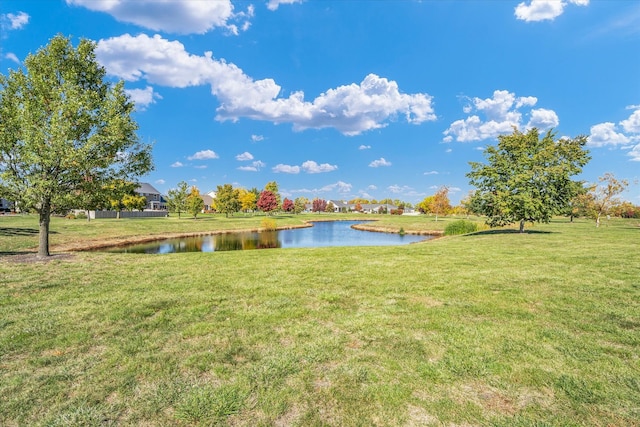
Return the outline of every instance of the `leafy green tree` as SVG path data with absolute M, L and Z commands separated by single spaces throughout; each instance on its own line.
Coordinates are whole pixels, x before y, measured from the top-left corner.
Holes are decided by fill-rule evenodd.
M 493 227 L 520 222 L 520 232 L 524 232 L 525 222 L 549 222 L 552 216 L 563 212 L 571 199 L 575 196 L 576 186 L 570 177 L 580 173 L 590 158 L 584 147 L 588 139 L 584 136 L 571 139 L 562 138 L 556 141 L 555 134 L 550 131 L 541 138 L 537 129 L 533 128 L 525 134 L 515 129 L 513 134 L 498 136 L 498 146 L 489 146 L 484 153 L 489 163 L 470 162 L 472 171 L 467 174 L 471 184 L 477 188 L 474 198 L 480 213 L 488 217 L 487 224 Z
M 204 201 L 202 198 L 198 188 L 196 186 L 192 186 L 189 194 L 186 200 L 186 208 L 187 212 L 191 213 L 191 214 L 195 220 L 198 214 L 204 209 Z
M 103 188 L 103 191 L 108 195 L 110 208 L 117 212 L 116 218 L 120 220 L 120 212 L 125 209 L 128 209 L 127 205 L 125 202 L 126 199 L 136 196 L 135 189 L 138 185 L 135 183 L 122 180 L 114 180 Z
M 169 190 L 166 199 L 168 210 L 179 213 L 178 214 L 179 219 L 182 211 L 187 211 L 187 198 L 189 194 L 188 184 L 184 181 L 178 182 L 177 188 Z
M 305 211 L 306 205 L 308 202 L 307 198 L 303 197 L 299 197 L 294 200 L 294 212 L 295 214 L 299 214 Z
M 95 188 L 94 184 L 85 180 L 85 182 L 81 183 L 77 190 L 76 201 L 76 207 L 86 210 L 86 216 L 87 222 L 90 222 L 90 210 L 98 210 L 110 208 L 110 203 L 108 195 L 104 187 L 99 188 Z
M 226 217 L 229 217 L 229 214 L 233 214 L 241 209 L 240 194 L 238 189 L 234 189 L 231 184 L 226 184 L 222 185 L 217 185 L 215 204 L 217 212 L 225 213 Z
M 272 191 L 265 190 L 260 193 L 260 196 L 257 203 L 257 207 L 264 212 L 268 214 L 278 208 L 278 203 L 276 197 Z
M 24 210 L 35 210 L 39 216 L 39 240 L 38 257 L 49 257 L 49 229 L 51 212 L 67 210 L 77 203 L 83 183 L 91 182 L 91 188 L 97 190 L 107 183 L 118 178 L 132 181 L 134 177 L 152 171 L 151 146 L 140 143 L 136 134 L 137 124 L 131 117 L 134 107 L 125 93 L 123 81 L 112 85 L 105 82 L 106 72 L 95 60 L 95 42 L 82 39 L 76 49 L 72 45 L 70 39 L 56 35 L 48 45 L 25 59 L 23 69 L 9 72 L 8 77 L 0 74 L 0 171 L 1 193 L 13 200 Z

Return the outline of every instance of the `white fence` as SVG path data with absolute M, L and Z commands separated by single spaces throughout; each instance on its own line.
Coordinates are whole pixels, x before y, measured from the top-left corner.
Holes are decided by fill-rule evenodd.
M 136 218 L 159 217 L 168 217 L 168 211 L 150 211 L 120 211 L 120 218 Z M 117 211 L 89 211 L 89 218 L 94 219 L 117 218 Z M 76 215 L 81 212 L 86 214 L 86 211 L 82 210 L 75 210 Z

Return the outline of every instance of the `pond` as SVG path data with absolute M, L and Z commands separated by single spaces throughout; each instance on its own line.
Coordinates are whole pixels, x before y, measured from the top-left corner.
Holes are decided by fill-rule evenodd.
M 432 236 L 403 235 L 390 233 L 369 232 L 354 229 L 350 226 L 366 221 L 328 221 L 326 222 L 314 222 L 312 227 L 287 230 L 252 232 L 241 232 L 178 238 L 107 249 L 108 252 L 159 254 L 186 252 L 205 252 L 278 248 L 293 248 L 335 246 L 378 246 L 401 245 L 427 240 Z

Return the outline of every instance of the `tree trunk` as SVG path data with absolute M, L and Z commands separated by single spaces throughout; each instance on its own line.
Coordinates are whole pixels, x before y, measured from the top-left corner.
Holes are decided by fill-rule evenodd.
M 49 247 L 49 235 L 50 221 L 51 211 L 50 200 L 44 201 L 39 213 L 39 244 L 37 258 L 45 258 L 50 256 Z
M 520 233 L 524 233 L 525 220 L 521 220 L 520 222 L 519 231 Z
M 598 213 L 596 219 L 596 227 L 598 228 L 600 224 L 600 213 Z
M 90 222 L 90 210 L 86 210 L 87 222 Z

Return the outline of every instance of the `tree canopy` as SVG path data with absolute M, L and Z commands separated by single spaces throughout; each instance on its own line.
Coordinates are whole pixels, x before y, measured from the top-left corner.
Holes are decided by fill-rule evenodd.
M 187 210 L 187 198 L 189 194 L 189 190 L 188 185 L 185 181 L 178 182 L 177 188 L 173 188 L 168 191 L 166 199 L 168 208 L 171 211 L 177 212 L 180 219 L 182 212 Z
M 217 185 L 215 204 L 217 212 L 225 213 L 226 217 L 240 210 L 242 205 L 240 199 L 240 193 L 238 189 L 234 189 L 231 184 Z M 252 194 L 251 192 L 246 194 Z
M 588 139 L 583 135 L 572 139 L 562 138 L 555 140 L 555 135 L 551 130 L 541 137 L 538 130 L 534 128 L 525 133 L 515 130 L 513 134 L 499 136 L 497 146 L 488 146 L 485 152 L 488 163 L 470 162 L 472 171 L 467 174 L 471 184 L 477 188 L 473 198 L 474 210 L 488 217 L 487 222 L 490 226 L 501 226 L 520 222 L 520 232 L 524 231 L 524 222 L 549 222 L 552 216 L 562 212 L 574 196 L 577 188 L 571 177 L 580 173 L 590 158 L 584 147 Z
M 260 194 L 259 198 L 257 202 L 257 207 L 261 210 L 266 213 L 272 212 L 278 208 L 278 203 L 276 197 L 273 192 L 268 190 L 263 190 Z
M 0 194 L 15 201 L 22 211 L 35 210 L 39 215 L 40 232 L 38 256 L 49 256 L 49 225 L 51 213 L 84 204 L 79 199 L 83 192 L 102 191 L 109 182 L 118 179 L 134 182 L 136 177 L 152 170 L 151 146 L 140 143 L 136 134 L 137 124 L 131 117 L 134 107 L 125 92 L 123 81 L 112 85 L 105 81 L 106 71 L 95 60 L 95 42 L 82 39 L 76 49 L 72 45 L 70 39 L 57 35 L 47 45 L 25 59 L 23 69 L 11 70 L 8 76 L 0 75 Z
M 189 194 L 186 199 L 186 210 L 192 215 L 195 220 L 198 214 L 204 209 L 204 201 L 201 196 L 199 189 L 195 186 L 192 186 Z

